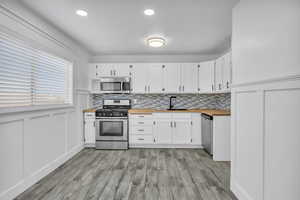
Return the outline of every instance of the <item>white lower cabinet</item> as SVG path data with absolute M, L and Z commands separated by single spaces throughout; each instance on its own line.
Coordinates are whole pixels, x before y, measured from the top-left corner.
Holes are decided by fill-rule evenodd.
M 85 113 L 84 114 L 84 138 L 85 146 L 90 147 L 94 147 L 95 145 L 95 113 L 93 112 L 87 112 Z
M 191 143 L 194 145 L 201 145 L 202 147 L 202 134 L 201 130 L 202 126 L 201 121 L 201 113 L 192 113 L 192 139 Z
M 177 119 L 173 121 L 173 131 L 172 136 L 173 134 L 172 141 L 173 139 L 172 143 L 175 144 L 191 144 L 192 139 L 191 134 L 191 119 Z
M 172 144 L 172 128 L 171 123 L 172 123 L 171 119 L 159 119 L 154 121 L 153 129 L 154 137 L 155 144 Z
M 129 143 L 130 147 L 150 147 L 148 146 L 155 147 L 161 148 L 168 147 L 201 148 L 201 113 L 161 113 L 157 113 L 150 114 L 144 115 L 138 114 L 130 114 L 129 118 L 130 122 L 129 131 Z
M 130 114 L 129 117 L 129 146 L 132 147 L 142 147 L 146 145 L 153 145 L 154 143 L 153 130 L 153 123 L 152 114 Z

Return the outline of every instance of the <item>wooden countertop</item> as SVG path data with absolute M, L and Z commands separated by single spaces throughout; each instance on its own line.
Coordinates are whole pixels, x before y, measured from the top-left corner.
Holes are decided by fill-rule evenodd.
M 205 109 L 197 109 L 179 110 L 164 110 L 146 109 L 130 109 L 128 112 L 128 113 L 133 114 L 145 114 L 157 112 L 169 112 L 184 113 L 188 112 L 193 113 L 203 113 L 207 114 L 211 116 L 230 116 L 230 111 L 225 110 L 221 110 Z
M 91 109 L 86 109 L 82 111 L 84 112 L 96 112 L 97 109 L 95 108 L 89 108 Z
M 188 112 L 191 113 L 203 113 L 207 114 L 211 116 L 230 116 L 230 111 L 224 110 L 205 109 L 197 109 L 179 110 L 165 110 L 147 109 L 131 109 L 127 112 L 130 114 L 150 114 L 156 112 L 162 112 L 164 113 L 169 112 L 184 113 Z M 96 112 L 97 108 L 89 108 L 91 109 L 86 109 L 82 111 L 84 112 Z

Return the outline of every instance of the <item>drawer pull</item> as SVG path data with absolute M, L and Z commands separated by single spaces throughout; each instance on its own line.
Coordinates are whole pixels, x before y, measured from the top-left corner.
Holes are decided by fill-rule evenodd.
M 143 116 L 139 116 L 137 117 L 144 118 L 144 116 Z
M 144 132 L 144 129 L 140 129 L 137 131 Z
M 145 140 L 142 138 L 138 138 L 138 140 L 143 141 Z
M 138 122 L 138 124 L 144 124 L 144 122 Z

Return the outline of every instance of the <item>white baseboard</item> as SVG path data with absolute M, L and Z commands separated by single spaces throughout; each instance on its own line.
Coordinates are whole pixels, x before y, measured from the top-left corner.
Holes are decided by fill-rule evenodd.
M 36 172 L 25 178 L 17 184 L 0 194 L 0 200 L 11 200 L 13 199 L 30 187 L 36 183 L 50 173 L 56 169 L 68 160 L 81 151 L 84 147 L 80 144 L 69 151 L 69 152 L 62 155 L 55 160 L 51 162 Z
M 254 200 L 242 187 L 235 182 L 232 182 L 231 185 L 231 190 L 233 194 L 238 198 L 236 199 L 243 200 Z
M 160 144 L 162 145 L 158 144 L 129 144 L 129 147 L 132 148 L 178 148 L 195 149 L 203 149 L 202 145 L 192 145 L 188 144 L 184 145 L 185 144 L 181 145 L 167 144 Z

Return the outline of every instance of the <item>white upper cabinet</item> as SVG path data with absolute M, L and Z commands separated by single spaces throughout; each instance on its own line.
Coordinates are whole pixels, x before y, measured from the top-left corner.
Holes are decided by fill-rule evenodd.
M 101 77 L 107 77 L 114 76 L 115 71 L 114 70 L 114 64 L 108 63 L 110 64 L 96 64 L 96 66 L 98 69 L 98 76 Z
M 95 63 L 89 65 L 90 75 L 90 79 L 96 79 L 102 77 L 109 77 L 130 76 L 132 81 L 132 93 L 174 93 L 172 94 L 180 93 L 208 93 L 229 91 L 231 85 L 232 67 L 231 54 L 230 52 L 214 61 L 203 62 L 199 64 L 197 63 Z
M 121 76 L 119 77 L 131 76 L 131 70 L 133 65 L 129 64 L 115 64 L 114 67 L 113 72 L 114 76 Z
M 148 73 L 149 71 L 149 80 L 147 88 L 147 92 L 150 93 L 161 93 L 165 92 L 163 90 L 164 86 L 163 88 L 164 69 L 164 65 L 162 64 L 149 64 Z
M 133 93 L 147 93 L 148 89 L 149 78 L 148 65 L 146 64 L 141 63 L 137 63 L 132 65 L 132 85 Z
M 94 79 L 98 78 L 98 73 L 99 73 L 98 69 L 98 65 L 96 64 L 89 64 L 89 75 L 90 79 Z
M 197 85 L 198 81 L 198 65 L 193 63 L 188 63 L 190 64 L 181 64 L 181 83 L 180 92 L 183 93 L 197 93 L 197 89 L 198 89 Z
M 222 57 L 221 57 L 216 60 L 215 69 L 215 80 L 216 84 L 215 89 L 217 91 L 221 91 L 223 88 L 223 72 L 225 63 L 225 59 L 223 55 Z
M 223 78 L 223 89 L 225 90 L 229 90 L 231 86 L 232 78 L 232 61 L 231 52 L 228 52 L 224 57 L 224 61 Z
M 215 61 L 210 61 L 206 62 L 203 62 L 198 65 L 198 92 L 201 93 L 209 93 L 213 92 L 214 84 L 214 69 Z
M 180 64 L 172 63 L 168 63 L 170 64 L 165 64 L 164 71 L 164 79 L 163 77 L 164 85 L 164 92 L 169 93 L 179 93 L 180 91 L 180 80 L 181 82 L 180 73 Z

